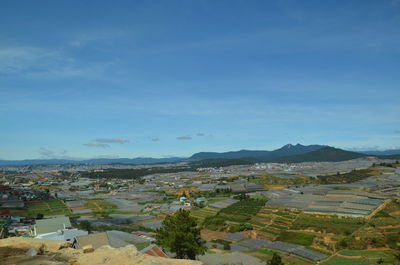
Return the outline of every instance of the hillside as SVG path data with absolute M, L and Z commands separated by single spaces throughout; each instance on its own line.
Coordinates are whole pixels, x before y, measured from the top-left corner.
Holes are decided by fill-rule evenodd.
M 194 160 L 217 159 L 246 159 L 250 158 L 266 160 L 264 159 L 271 159 L 280 157 L 296 155 L 303 154 L 314 151 L 315 151 L 327 146 L 319 145 L 309 145 L 307 146 L 299 144 L 294 145 L 288 144 L 280 148 L 272 151 L 252 150 L 245 150 L 225 152 L 220 153 L 216 152 L 203 152 L 197 153 L 191 156 L 188 160 Z
M 40 265 L 44 264 L 49 265 L 67 265 L 71 264 L 82 265 L 98 265 L 102 264 L 107 265 L 128 264 L 137 265 L 200 265 L 204 263 L 198 261 L 162 258 L 139 253 L 134 245 L 130 245 L 120 248 L 112 248 L 108 246 L 104 246 L 86 253 L 81 250 L 75 249 L 68 247 L 68 242 L 61 241 L 16 237 L 12 237 L 0 240 L 0 264 L 5 265 L 12 265 L 16 264 L 29 265 Z
M 312 162 L 336 162 L 349 160 L 368 156 L 369 155 L 347 151 L 340 149 L 332 147 L 327 147 L 314 151 L 305 154 L 290 156 L 283 157 L 275 159 L 269 160 L 269 162 L 284 163 L 289 163 Z

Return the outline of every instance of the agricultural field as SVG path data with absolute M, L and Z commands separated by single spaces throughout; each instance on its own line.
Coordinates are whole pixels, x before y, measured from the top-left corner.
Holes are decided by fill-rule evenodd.
M 293 178 L 283 178 L 279 176 L 269 175 L 267 176 L 262 176 L 249 180 L 252 182 L 257 183 L 262 185 L 266 188 L 275 187 L 281 187 L 279 186 L 285 187 L 290 184 L 307 184 L 316 183 L 319 181 L 316 179 L 308 176 L 294 175 L 293 174 Z
M 295 232 L 283 231 L 279 236 L 277 239 L 277 240 L 290 243 L 297 244 L 309 247 L 310 246 L 311 246 L 315 237 L 315 235 L 306 233 Z
M 352 264 L 359 265 L 385 264 L 388 265 L 400 264 L 400 260 L 396 258 L 394 251 L 390 250 L 342 250 L 337 255 L 333 256 L 324 262 L 321 263 L 321 265 L 354 265 Z
M 214 208 L 206 207 L 203 208 L 193 207 L 190 212 L 190 215 L 198 219 L 200 220 L 198 221 L 203 221 L 208 217 L 215 216 L 218 212 L 218 210 Z
M 103 200 L 89 200 L 85 202 L 85 207 L 89 208 L 93 210 L 103 210 L 116 209 L 117 207 L 116 205 L 110 202 Z
M 285 265 L 310 265 L 315 264 L 315 263 L 309 260 L 284 252 L 276 251 L 277 250 L 261 249 L 257 249 L 257 250 L 245 253 L 258 258 L 259 258 L 264 261 L 270 261 L 274 253 L 278 253 L 282 258 L 282 262 L 283 261 Z
M 205 227 L 214 230 L 218 230 L 225 229 L 229 227 L 236 226 L 243 224 L 251 220 L 265 204 L 266 200 L 252 199 L 246 199 L 237 202 L 221 210 L 214 216 L 207 217 L 204 221 Z
M 29 216 L 36 217 L 38 213 L 39 214 L 43 214 L 44 216 L 53 215 L 59 215 L 63 214 L 70 213 L 70 209 L 67 207 L 63 201 L 55 199 L 46 199 L 48 200 L 40 201 L 30 201 L 26 202 L 26 210 L 22 211 L 25 213 Z
M 342 247 L 354 249 L 381 248 L 387 248 L 400 250 L 400 211 L 400 202 L 396 201 L 391 201 L 386 206 L 386 207 L 379 212 L 372 218 L 358 231 L 354 233 L 354 237 L 346 238 L 340 242 Z
M 292 225 L 291 230 L 311 230 L 317 232 L 327 233 L 331 233 L 339 235 L 348 235 L 352 233 L 361 227 L 365 224 L 365 220 L 361 219 L 342 219 L 331 217 L 333 218 L 321 217 L 299 216 Z
M 298 213 L 287 211 L 279 208 L 275 208 L 270 206 L 266 206 L 268 207 L 264 207 L 249 221 L 247 223 L 252 225 L 254 230 L 257 230 L 257 233 L 260 238 L 272 240 L 276 238 L 281 232 L 285 231 L 290 228 L 293 222 L 297 218 Z

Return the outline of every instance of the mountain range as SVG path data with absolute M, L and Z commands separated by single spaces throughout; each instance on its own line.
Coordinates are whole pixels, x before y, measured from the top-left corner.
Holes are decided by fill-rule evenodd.
M 86 164 L 152 164 L 165 163 L 188 162 L 195 165 L 210 165 L 214 166 L 236 164 L 246 164 L 260 162 L 295 163 L 317 161 L 315 162 L 330 161 L 343 161 L 370 156 L 375 156 L 383 158 L 400 159 L 400 150 L 372 151 L 356 152 L 348 151 L 324 145 L 315 145 L 287 144 L 280 148 L 272 151 L 254 150 L 245 150 L 225 152 L 202 152 L 196 153 L 188 158 L 177 157 L 163 158 L 109 158 L 105 158 L 81 160 L 53 159 L 17 160 L 0 160 L 0 166 L 24 166 L 29 165 Z
M 272 151 L 243 150 L 219 153 L 215 152 L 203 152 L 197 153 L 191 156 L 188 160 L 193 161 L 193 160 L 216 159 L 235 159 L 248 158 L 269 159 L 286 156 L 304 154 L 310 152 L 315 151 L 328 146 L 318 145 L 310 145 L 306 146 L 299 144 L 294 145 L 288 144 L 280 148 Z

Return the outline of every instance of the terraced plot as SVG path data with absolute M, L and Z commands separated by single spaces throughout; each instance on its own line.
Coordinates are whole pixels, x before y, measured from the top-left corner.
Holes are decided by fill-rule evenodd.
M 110 202 L 103 200 L 89 200 L 85 203 L 85 207 L 89 208 L 93 210 L 97 210 L 114 209 L 118 207 L 114 204 Z
M 386 205 L 386 207 L 376 214 L 374 217 L 367 221 L 366 225 L 354 233 L 355 237 L 359 240 L 353 240 L 348 242 L 362 246 L 362 248 L 378 248 L 387 247 L 393 249 L 400 250 L 399 241 L 400 243 L 400 216 L 396 214 L 400 211 L 400 202 L 392 201 Z
M 380 264 L 389 265 L 396 264 L 395 257 L 395 252 L 391 250 L 341 250 L 337 255 L 330 258 L 324 262 L 321 263 L 321 265 L 365 265 Z
M 252 218 L 248 223 L 252 225 L 254 230 L 258 230 L 258 237 L 265 239 L 270 239 L 270 240 L 274 239 L 283 231 L 285 231 L 291 226 L 297 215 L 297 213 L 287 211 L 277 208 L 268 206 L 262 208 L 257 215 Z
M 201 221 L 203 221 L 205 218 L 213 216 L 217 214 L 218 212 L 218 210 L 214 208 L 206 207 L 204 208 L 192 208 L 191 211 L 191 216 L 198 218 Z
M 220 230 L 239 226 L 237 225 L 249 224 L 248 222 L 252 219 L 265 204 L 265 200 L 253 199 L 245 199 L 247 200 L 238 201 L 225 208 L 221 210 L 214 216 L 207 217 L 204 221 L 205 227 L 212 230 Z
M 30 216 L 36 216 L 37 214 L 50 215 L 58 215 L 68 213 L 70 213 L 70 209 L 65 205 L 63 201 L 55 199 L 47 199 L 49 200 L 41 201 L 31 201 L 27 202 L 27 207 L 26 205 L 27 210 L 25 212 Z

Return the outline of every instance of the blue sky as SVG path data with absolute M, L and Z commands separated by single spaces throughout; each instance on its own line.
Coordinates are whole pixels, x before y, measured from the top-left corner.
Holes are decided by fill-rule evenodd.
M 400 143 L 400 0 L 374 0 L 304 1 L 286 0 L 266 1 L 204 0 L 157 1 L 10 1 L 1 1 L 0 17 L 0 159 L 123 157 L 150 156 L 186 156 L 199 151 L 224 151 L 244 149 L 272 150 L 288 143 L 325 144 L 354 150 L 397 148 Z

